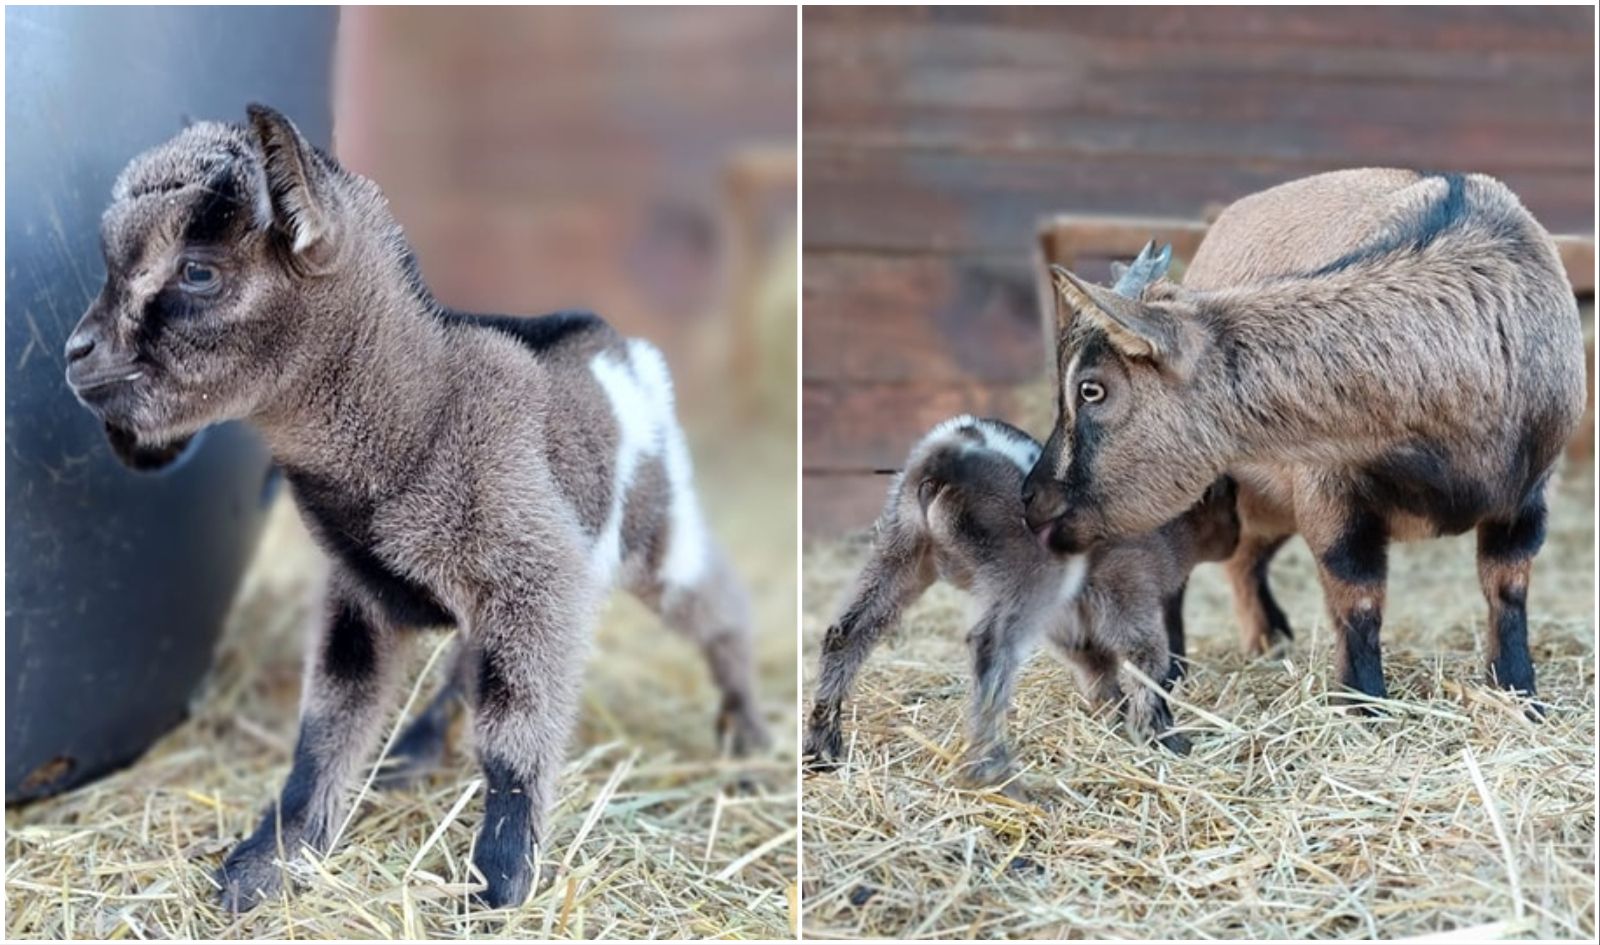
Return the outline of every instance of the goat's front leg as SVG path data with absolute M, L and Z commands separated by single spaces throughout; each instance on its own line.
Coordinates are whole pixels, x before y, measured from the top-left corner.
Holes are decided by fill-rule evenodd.
M 1013 760 L 1005 737 L 1006 717 L 1011 705 L 1016 675 L 1031 653 L 1043 623 L 1027 604 L 1012 599 L 993 602 L 967 636 L 973 667 L 974 687 L 968 718 L 968 743 L 963 764 L 962 779 L 975 786 L 991 786 L 1005 781 L 1013 773 Z
M 1162 675 L 1174 663 L 1165 634 L 1152 622 L 1123 645 L 1118 669 L 1119 685 L 1125 697 L 1123 712 L 1126 725 L 1136 741 L 1154 740 L 1175 754 L 1186 755 L 1191 749 L 1190 740 L 1183 734 L 1174 730 L 1174 721 L 1167 698 L 1171 685 Z M 1152 687 L 1127 670 L 1130 665 L 1158 685 Z
M 323 626 L 308 660 L 299 734 L 290 773 L 278 800 L 268 810 L 255 831 L 231 851 L 217 874 L 224 906 L 233 911 L 246 911 L 281 888 L 282 877 L 278 859 L 293 860 L 305 845 L 320 853 L 326 851 L 347 809 L 346 787 L 354 770 L 374 749 L 394 694 L 395 669 L 401 661 L 408 635 L 374 615 L 337 573 L 331 579 Z
M 473 626 L 476 672 L 473 690 L 475 739 L 486 786 L 485 810 L 472 861 L 487 886 L 473 897 L 487 908 L 518 907 L 533 889 L 538 856 L 548 850 L 547 818 L 575 719 L 583 673 L 583 656 L 593 608 L 565 605 L 549 594 L 527 593 L 516 599 L 488 605 Z

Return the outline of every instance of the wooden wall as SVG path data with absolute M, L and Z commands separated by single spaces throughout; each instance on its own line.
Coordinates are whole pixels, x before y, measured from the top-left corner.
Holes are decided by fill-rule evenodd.
M 1037 220 L 1058 211 L 1197 217 L 1209 207 L 1285 180 L 1332 168 L 1375 164 L 1482 171 L 1502 177 L 1555 232 L 1592 233 L 1594 209 L 1594 10 L 1585 8 L 807 8 L 803 15 L 803 284 L 804 523 L 807 536 L 829 535 L 870 523 L 887 483 L 869 470 L 898 464 L 920 430 L 952 412 L 1013 412 L 1017 386 L 1039 380 L 1044 357 L 1029 256 Z
M 443 302 L 471 310 L 527 314 L 565 307 L 591 308 L 628 332 L 647 336 L 667 350 L 683 388 L 708 372 L 694 370 L 694 337 L 732 329 L 703 323 L 726 302 L 730 235 L 725 219 L 731 167 L 742 155 L 794 153 L 797 39 L 793 8 L 700 8 L 349 7 L 341 13 L 335 122 L 336 150 L 343 162 L 379 181 L 417 251 L 426 278 Z M 767 218 L 792 235 L 795 203 L 792 183 Z

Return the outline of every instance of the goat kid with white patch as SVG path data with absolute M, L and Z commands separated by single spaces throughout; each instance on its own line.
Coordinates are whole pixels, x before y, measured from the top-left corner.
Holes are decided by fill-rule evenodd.
M 1047 641 L 1076 673 L 1083 692 L 1097 707 L 1118 703 L 1131 734 L 1138 740 L 1154 739 L 1177 754 L 1189 751 L 1189 740 L 1175 728 L 1165 694 L 1141 683 L 1129 665 L 1169 688 L 1182 674 L 1182 591 L 1194 564 L 1230 555 L 1239 534 L 1232 481 L 1222 480 L 1190 511 L 1152 532 L 1077 555 L 1056 556 L 1038 542 L 1022 517 L 1021 483 L 1041 455 L 1038 441 L 1005 422 L 962 415 L 938 424 L 913 448 L 876 523 L 872 549 L 849 600 L 823 640 L 819 677 L 804 748 L 807 766 L 823 771 L 843 758 L 842 706 L 861 667 L 880 638 L 935 581 L 944 580 L 972 594 L 979 614 L 968 635 L 974 682 L 961 778 L 973 786 L 998 786 L 1012 797 L 1025 798 L 1003 730 L 1017 674 L 1040 642 Z
M 118 179 L 103 221 L 107 282 L 67 344 L 68 380 L 80 400 L 103 421 L 114 452 L 129 465 L 149 469 L 173 462 L 196 432 L 212 423 L 243 418 L 259 429 L 290 483 L 302 515 L 333 561 L 322 624 L 308 661 L 299 738 L 287 784 L 254 833 L 231 851 L 217 875 L 226 907 L 244 910 L 280 889 L 278 855 L 327 850 L 348 807 L 347 787 L 376 747 L 396 695 L 396 676 L 417 629 L 454 624 L 462 631 L 448 685 L 399 740 L 385 784 L 396 784 L 440 758 L 452 707 L 468 701 L 488 796 L 472 862 L 487 884 L 475 897 L 492 908 L 523 903 L 550 838 L 545 822 L 576 713 L 583 665 L 601 603 L 620 583 L 701 647 L 722 697 L 718 735 L 735 755 L 758 751 L 767 741 L 756 703 L 749 608 L 743 588 L 703 523 L 661 353 L 584 312 L 515 318 L 454 312 L 433 299 L 379 188 L 306 142 L 288 119 L 267 107 L 251 106 L 248 128 L 204 121 L 133 160 Z

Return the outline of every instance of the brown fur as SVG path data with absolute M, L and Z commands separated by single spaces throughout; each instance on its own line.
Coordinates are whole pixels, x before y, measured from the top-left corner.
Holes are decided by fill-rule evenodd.
M 1582 345 L 1576 307 L 1551 239 L 1504 186 L 1482 175 L 1423 176 L 1405 170 L 1362 170 L 1315 176 L 1245 198 L 1220 216 L 1188 270 L 1184 287 L 1158 283 L 1130 301 L 1062 273 L 1061 412 L 1045 456 L 1029 479 L 1028 520 L 1064 552 L 1144 528 L 1186 506 L 1219 473 L 1238 479 L 1244 538 L 1230 567 L 1248 647 L 1262 649 L 1288 632 L 1263 577 L 1272 551 L 1298 529 L 1319 560 L 1342 651 L 1350 654 L 1341 682 L 1371 696 L 1384 694 L 1377 645 L 1386 543 L 1478 528 L 1488 558 L 1526 561 L 1538 550 L 1546 476 L 1583 407 Z M 1516 652 L 1503 656 L 1495 673 L 1502 686 L 1532 692 L 1524 625 Z M 1085 379 L 1105 385 L 1106 399 L 1089 409 L 1074 396 Z M 1344 604 L 1376 599 L 1371 613 Z
M 1038 454 L 1038 444 L 1016 428 L 994 421 L 960 417 L 939 426 L 916 446 L 893 485 L 876 527 L 873 548 L 843 614 L 826 633 L 805 752 L 812 767 L 828 767 L 842 756 L 842 703 L 876 641 L 935 580 L 944 580 L 973 594 L 982 613 L 969 635 L 975 681 L 963 774 L 983 786 L 1005 782 L 1013 771 L 1003 727 L 1016 673 L 1042 639 L 1047 641 L 1075 670 L 1085 695 L 1098 704 L 1122 700 L 1124 716 L 1136 739 L 1156 738 L 1176 752 L 1187 751 L 1187 737 L 1174 730 L 1164 695 L 1140 683 L 1123 667 L 1128 664 L 1169 686 L 1181 672 L 1164 617 L 1168 602 L 1178 600 L 1193 564 L 1230 555 L 1238 534 L 1231 484 L 1224 483 L 1191 511 L 1147 534 L 1099 546 L 1087 555 L 1057 558 L 1040 546 L 1022 520 L 1019 494 L 1025 471 Z
M 109 276 L 69 344 L 69 383 L 106 425 L 120 456 L 144 467 L 172 459 L 188 437 L 213 422 L 245 418 L 258 429 L 287 473 L 304 516 L 334 561 L 322 631 L 308 661 L 301 736 L 289 782 L 257 832 L 232 851 L 219 875 L 227 905 L 245 909 L 280 885 L 274 855 L 325 847 L 346 806 L 350 775 L 370 755 L 392 704 L 394 672 L 417 627 L 455 622 L 465 638 L 451 683 L 401 743 L 413 762 L 435 756 L 451 703 L 463 694 L 474 706 L 475 741 L 487 780 L 487 807 L 473 861 L 487 884 L 479 899 L 492 906 L 517 905 L 527 895 L 573 718 L 591 628 L 608 589 L 620 582 L 702 646 L 724 700 L 717 725 L 735 752 L 754 750 L 766 740 L 754 697 L 748 608 L 738 580 L 702 529 L 660 354 L 583 313 L 510 321 L 451 312 L 431 297 L 378 187 L 313 148 L 276 111 L 252 105 L 249 128 L 202 122 L 134 160 L 119 178 L 103 226 Z

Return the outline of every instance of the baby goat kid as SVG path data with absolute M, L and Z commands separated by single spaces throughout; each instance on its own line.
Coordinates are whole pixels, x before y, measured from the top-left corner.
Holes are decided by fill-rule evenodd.
M 975 680 L 964 774 L 971 783 L 989 785 L 1006 781 L 1013 769 L 1003 730 L 1016 674 L 1041 639 L 1047 639 L 1076 671 L 1084 693 L 1099 705 L 1126 698 L 1122 713 L 1135 738 L 1154 738 L 1178 754 L 1188 752 L 1188 738 L 1175 730 L 1165 695 L 1141 683 L 1123 667 L 1128 664 L 1169 687 L 1181 674 L 1181 593 L 1194 564 L 1229 556 L 1239 535 L 1231 482 L 1224 480 L 1188 512 L 1154 531 L 1082 554 L 1059 557 L 1042 547 L 1022 518 L 1021 486 L 1040 453 L 1040 445 L 1023 431 L 1001 421 L 960 416 L 939 424 L 916 445 L 892 487 L 876 526 L 873 547 L 846 608 L 824 637 L 816 696 L 804 749 L 810 764 L 824 768 L 842 757 L 841 707 L 860 668 L 884 631 L 937 579 L 973 593 L 982 614 L 968 635 Z M 1179 641 L 1176 655 L 1168 639 Z
M 592 314 L 566 313 L 525 320 L 454 313 L 433 300 L 379 188 L 310 145 L 284 115 L 251 105 L 248 127 L 201 122 L 133 160 L 117 179 L 102 228 L 108 279 L 67 344 L 67 379 L 79 399 L 104 422 L 113 449 L 128 464 L 145 469 L 170 463 L 199 429 L 225 420 L 247 419 L 259 430 L 286 473 L 303 516 L 333 561 L 319 637 L 309 655 L 299 737 L 287 785 L 256 831 L 231 852 L 218 874 L 226 906 L 246 909 L 278 888 L 277 853 L 327 849 L 346 809 L 352 776 L 371 755 L 395 700 L 396 676 L 418 628 L 459 625 L 465 680 L 487 792 L 473 863 L 487 884 L 478 897 L 489 906 L 519 905 L 531 889 L 534 858 L 549 840 L 544 822 L 575 715 L 585 652 L 599 608 L 612 586 L 622 584 L 701 646 L 723 696 L 718 728 L 736 754 L 766 742 L 754 695 L 750 628 L 744 591 L 702 523 L 663 356 L 644 341 L 625 339 Z

